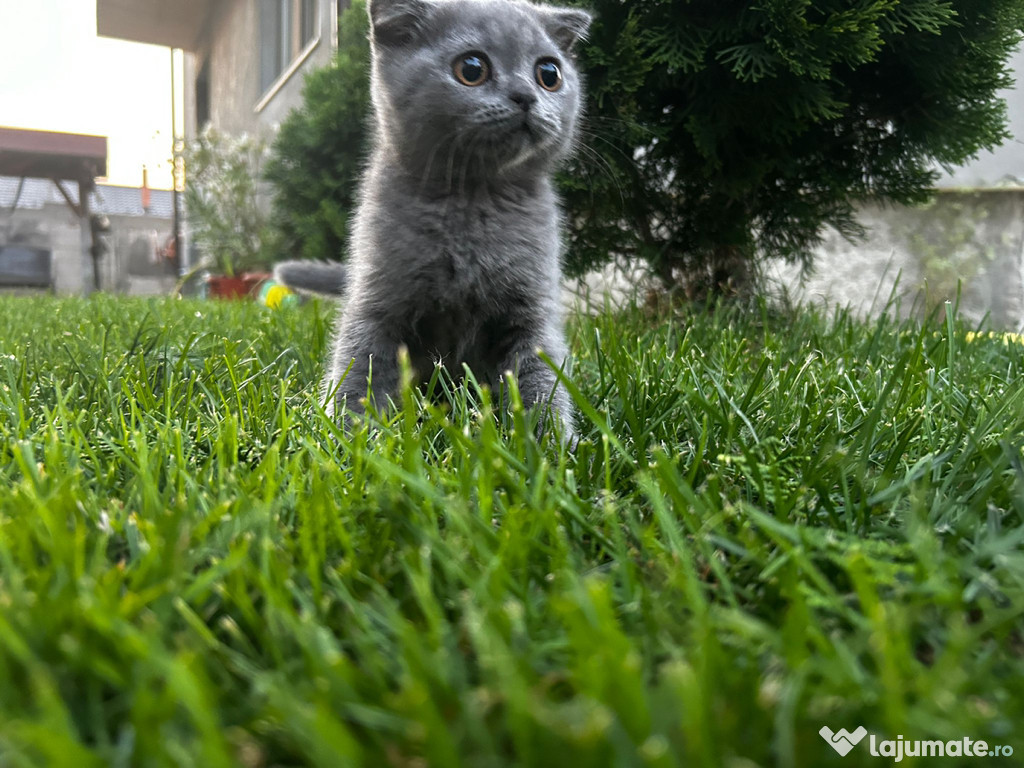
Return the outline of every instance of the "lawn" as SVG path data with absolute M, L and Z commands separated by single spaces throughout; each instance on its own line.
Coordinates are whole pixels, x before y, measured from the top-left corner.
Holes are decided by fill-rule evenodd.
M 945 321 L 927 327 L 885 319 L 865 324 L 840 313 L 745 311 L 607 314 L 574 322 L 574 389 L 584 441 L 571 453 L 548 437 L 538 442 L 528 413 L 496 418 L 486 392 L 435 382 L 439 398 L 404 392 L 405 410 L 378 427 L 344 433 L 318 410 L 315 394 L 332 311 L 324 304 L 274 311 L 249 303 L 0 297 L 0 766 L 672 766 L 847 766 L 892 764 L 893 757 L 871 757 L 868 737 L 843 758 L 818 733 L 863 725 L 876 740 L 980 740 L 1018 752 L 988 764 L 1020 765 L 1024 743 L 1024 344 Z M 904 759 L 901 765 L 970 764 L 971 758 Z

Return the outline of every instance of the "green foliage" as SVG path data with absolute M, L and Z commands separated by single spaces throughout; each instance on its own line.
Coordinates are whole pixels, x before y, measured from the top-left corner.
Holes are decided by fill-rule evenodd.
M 537 441 L 526 413 L 495 420 L 484 392 L 460 387 L 432 401 L 406 390 L 407 411 L 346 435 L 317 408 L 315 391 L 331 320 L 317 304 L 289 313 L 242 302 L 144 301 L 98 296 L 86 301 L 0 297 L 0 763 L 13 766 L 508 765 L 549 766 L 871 766 L 865 743 L 841 758 L 818 736 L 818 729 L 863 726 L 880 738 L 982 739 L 1024 750 L 1024 554 L 1024 347 L 1019 336 L 974 335 L 950 319 L 940 333 L 911 323 L 733 312 L 654 319 L 634 313 L 577 319 L 573 336 L 582 442 L 574 453 Z
M 915 204 L 926 200 L 938 166 L 954 165 L 1005 139 L 1005 106 L 995 92 L 1011 84 L 1005 59 L 1019 41 L 1024 12 L 1022 0 L 863 0 L 723 2 L 719 0 L 592 0 L 596 21 L 580 59 L 589 83 L 589 122 L 584 151 L 563 181 L 573 231 L 569 265 L 576 273 L 607 262 L 610 253 L 643 259 L 669 284 L 682 280 L 695 292 L 718 291 L 730 277 L 740 281 L 753 260 L 777 256 L 808 265 L 823 224 L 831 224 L 850 237 L 859 233 L 852 209 L 858 201 L 876 199 Z
M 366 122 L 369 105 L 369 55 L 366 12 L 364 0 L 355 0 L 340 18 L 339 50 L 331 64 L 307 75 L 303 92 L 303 106 L 291 113 L 281 126 L 265 176 L 275 187 L 274 222 L 283 236 L 282 258 L 341 259 L 347 243 L 349 213 L 354 209 L 357 183 L 367 147 Z
M 230 137 L 208 127 L 186 150 L 186 160 L 189 176 L 185 191 L 185 202 L 193 235 L 206 263 L 230 276 L 238 272 L 265 267 L 269 262 L 274 240 L 274 233 L 258 197 L 258 182 L 267 148 L 265 141 L 255 136 Z

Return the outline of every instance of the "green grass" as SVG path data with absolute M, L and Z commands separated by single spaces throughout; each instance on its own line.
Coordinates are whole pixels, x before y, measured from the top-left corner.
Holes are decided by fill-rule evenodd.
M 486 394 L 462 387 L 432 406 L 406 391 L 407 409 L 377 428 L 347 436 L 317 410 L 315 394 L 330 321 L 327 305 L 276 312 L 251 304 L 7 298 L 0 299 L 0 766 L 448 766 L 844 766 L 889 764 L 868 754 L 867 740 L 842 759 L 817 735 L 820 727 L 866 727 L 880 739 L 980 739 L 1013 746 L 1018 755 L 988 762 L 1012 766 L 1024 755 L 1024 346 L 947 323 L 940 331 L 884 320 L 865 325 L 844 315 L 721 312 L 645 318 L 636 312 L 577 321 L 573 334 L 583 442 L 570 454 L 549 438 L 537 443 L 528 414 L 495 419 Z

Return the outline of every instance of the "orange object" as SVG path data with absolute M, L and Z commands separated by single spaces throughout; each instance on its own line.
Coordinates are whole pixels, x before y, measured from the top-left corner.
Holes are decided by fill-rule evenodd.
M 144 164 L 142 171 L 142 175 L 141 200 L 142 208 L 148 211 L 151 203 L 151 196 L 148 181 L 148 169 Z

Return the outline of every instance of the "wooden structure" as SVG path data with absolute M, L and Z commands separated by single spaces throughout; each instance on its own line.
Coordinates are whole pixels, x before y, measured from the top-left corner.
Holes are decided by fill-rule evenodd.
M 91 272 L 90 279 L 84 279 L 83 284 L 97 291 L 100 287 L 99 262 L 101 247 L 98 237 L 99 228 L 91 215 L 89 200 L 94 189 L 96 176 L 106 176 L 107 160 L 107 141 L 106 137 L 38 131 L 0 127 L 0 175 L 51 179 L 79 220 L 84 272 Z M 77 201 L 65 186 L 65 182 L 77 183 L 78 190 Z

